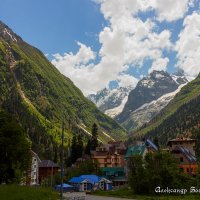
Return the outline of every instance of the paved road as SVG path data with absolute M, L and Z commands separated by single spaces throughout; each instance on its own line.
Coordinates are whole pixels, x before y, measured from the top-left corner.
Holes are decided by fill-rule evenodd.
M 131 200 L 129 199 L 120 198 L 110 197 L 96 196 L 93 195 L 87 195 L 86 200 L 121 200 L 119 199 L 124 200 Z
M 112 197 L 106 197 L 102 196 L 90 195 L 89 194 L 87 195 L 83 192 L 75 192 L 71 193 L 64 193 L 64 197 L 70 200 L 131 200 L 129 199 L 120 198 Z

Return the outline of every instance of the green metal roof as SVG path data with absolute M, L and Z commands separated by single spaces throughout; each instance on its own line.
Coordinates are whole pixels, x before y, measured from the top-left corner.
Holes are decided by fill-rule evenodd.
M 125 172 L 124 171 L 124 167 L 104 167 L 103 169 L 102 167 L 102 172 L 107 174 L 105 175 L 108 176 L 113 176 L 117 174 L 118 174 L 119 177 L 120 175 L 123 176 Z
M 132 146 L 128 147 L 128 149 L 126 153 L 125 158 L 137 155 L 143 155 L 146 147 L 145 145 L 135 145 L 137 146 Z
M 103 173 L 105 171 L 110 172 L 114 172 L 112 171 L 116 172 L 120 171 L 124 171 L 124 167 L 106 167 L 102 168 Z

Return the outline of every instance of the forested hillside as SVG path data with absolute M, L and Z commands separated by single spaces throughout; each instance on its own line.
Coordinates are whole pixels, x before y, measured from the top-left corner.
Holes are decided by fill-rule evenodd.
M 99 127 L 100 132 L 99 135 L 101 141 L 104 142 L 111 139 L 122 139 L 126 137 L 125 131 L 113 120 L 99 111 L 93 103 L 86 98 L 84 96 L 80 90 L 75 86 L 71 80 L 61 74 L 46 58 L 39 50 L 31 46 L 25 42 L 8 27 L 0 21 L 0 103 L 0 107 L 3 108 L 14 116 L 31 138 L 34 150 L 41 155 L 49 155 L 50 157 L 52 151 L 57 154 L 61 137 L 61 125 L 63 120 L 65 124 L 65 146 L 70 146 L 72 134 L 81 134 L 86 138 L 91 136 L 90 133 L 93 123 L 96 123 Z

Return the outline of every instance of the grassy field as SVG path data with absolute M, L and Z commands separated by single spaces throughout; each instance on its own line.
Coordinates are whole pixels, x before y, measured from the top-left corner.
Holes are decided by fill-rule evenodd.
M 54 193 L 51 192 L 51 189 L 47 188 L 36 188 L 23 186 L 9 185 L 2 185 L 4 186 L 0 186 L 0 199 L 3 200 L 57 200 L 58 198 L 58 194 Z
M 183 195 L 176 195 L 178 196 L 172 195 L 156 195 L 152 196 L 138 195 L 132 194 L 134 193 L 130 190 L 126 188 L 122 188 L 114 191 L 97 191 L 93 193 L 93 195 L 106 196 L 122 198 L 127 198 L 141 200 L 183 200 L 193 200 L 200 199 L 200 195 L 189 195 L 191 194 Z

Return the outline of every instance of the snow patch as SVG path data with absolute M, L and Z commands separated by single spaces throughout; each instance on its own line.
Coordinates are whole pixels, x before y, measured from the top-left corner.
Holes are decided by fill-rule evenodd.
M 122 112 L 123 109 L 128 99 L 128 94 L 127 97 L 126 95 L 119 106 L 112 109 L 106 110 L 105 113 L 106 114 L 112 118 L 113 118 Z
M 141 81 L 141 83 L 144 87 L 148 87 L 149 88 L 153 87 L 153 86 L 155 82 L 150 79 L 145 79 Z
M 161 79 L 166 77 L 166 76 L 160 73 L 158 73 L 154 76 L 158 79 Z
M 17 39 L 11 34 L 9 30 L 8 31 L 6 27 L 4 30 L 5 35 L 6 34 L 9 35 L 9 36 L 14 43 L 14 41 L 17 42 Z
M 132 113 L 136 113 L 141 111 L 141 110 L 143 111 L 145 109 L 150 109 L 154 104 L 154 106 L 160 104 L 164 103 L 165 106 L 164 107 L 170 102 L 168 101 L 171 101 L 176 94 L 180 91 L 182 87 L 186 85 L 187 84 L 183 84 L 179 86 L 178 89 L 172 92 L 166 94 L 162 96 L 156 100 L 153 101 L 149 103 L 147 103 L 143 105 L 137 109 Z

